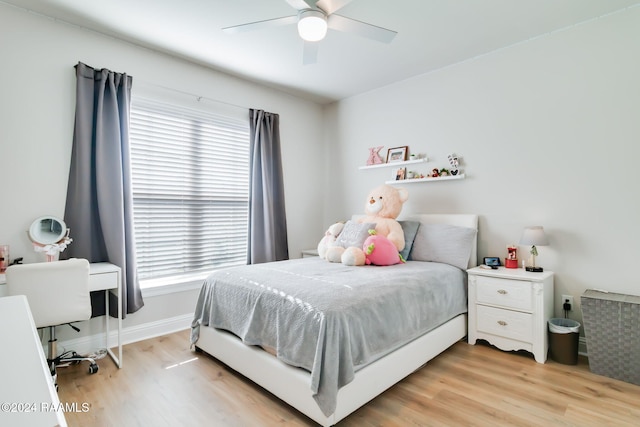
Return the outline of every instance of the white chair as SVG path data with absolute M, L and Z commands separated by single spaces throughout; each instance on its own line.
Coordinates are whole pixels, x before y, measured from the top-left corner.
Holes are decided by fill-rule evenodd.
M 70 324 L 74 322 L 88 320 L 91 316 L 91 303 L 89 289 L 89 262 L 85 259 L 72 259 L 63 261 L 14 265 L 7 268 L 6 273 L 7 290 L 9 295 L 25 295 L 27 299 L 35 324 L 37 328 L 49 327 L 50 337 L 48 344 L 48 363 L 55 383 L 56 375 L 56 366 L 65 364 L 78 363 L 85 360 L 90 363 L 89 372 L 93 374 L 98 371 L 98 366 L 93 358 L 83 357 L 72 351 L 67 351 L 61 355 L 57 354 L 55 331 L 56 326 L 67 324 L 77 331 L 80 330 Z

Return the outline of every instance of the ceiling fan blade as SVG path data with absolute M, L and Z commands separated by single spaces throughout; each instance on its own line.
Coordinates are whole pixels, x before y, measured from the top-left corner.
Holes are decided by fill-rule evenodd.
M 223 32 L 230 34 L 234 34 L 242 32 L 251 31 L 267 28 L 270 28 L 297 23 L 298 19 L 297 14 L 292 16 L 284 17 L 260 21 L 250 23 L 227 27 L 222 29 Z
M 333 13 L 342 8 L 351 2 L 353 0 L 319 0 L 316 5 L 325 12 L 329 15 Z
M 285 0 L 290 6 L 298 10 L 307 9 L 311 8 L 315 9 L 317 1 L 318 0 Z
M 348 33 L 352 33 L 364 37 L 386 43 L 390 43 L 396 35 L 397 32 L 373 25 L 335 14 L 328 16 L 328 27 L 334 30 Z
M 319 47 L 319 42 L 306 42 L 305 40 L 303 47 L 303 65 L 309 65 L 317 63 L 317 58 Z

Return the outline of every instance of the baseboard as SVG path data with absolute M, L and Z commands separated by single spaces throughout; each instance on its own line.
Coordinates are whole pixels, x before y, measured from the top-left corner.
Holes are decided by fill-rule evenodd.
M 176 332 L 190 328 L 193 318 L 193 314 L 187 314 L 144 324 L 123 328 L 122 333 L 122 345 L 144 340 Z M 58 342 L 58 351 L 61 352 L 67 349 L 72 349 L 82 354 L 88 354 L 104 347 L 104 333 Z M 587 344 L 586 337 L 579 336 L 578 353 L 583 356 L 588 356 L 587 351 Z M 113 346 L 117 345 L 117 330 L 110 330 L 109 344 Z M 46 340 L 44 345 L 46 353 Z
M 579 337 L 578 348 L 578 354 L 583 356 L 588 357 L 587 350 L 587 344 L 586 337 L 581 336 Z
M 122 329 L 122 343 L 123 345 L 148 339 L 184 330 L 189 329 L 193 319 L 192 313 L 147 323 L 128 327 Z M 58 354 L 68 349 L 73 350 L 81 354 L 89 354 L 105 347 L 105 334 L 102 333 L 58 342 Z M 111 348 L 117 345 L 117 330 L 110 330 L 108 343 Z M 47 351 L 45 341 L 45 352 Z

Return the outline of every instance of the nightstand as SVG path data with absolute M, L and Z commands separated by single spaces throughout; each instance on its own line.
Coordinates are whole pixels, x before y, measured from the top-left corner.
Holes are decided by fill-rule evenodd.
M 319 256 L 318 254 L 318 250 L 316 249 L 306 249 L 308 250 L 304 250 L 301 252 L 302 258 L 311 257 L 315 257 Z
M 468 270 L 468 343 L 475 344 L 477 339 L 483 339 L 503 350 L 525 350 L 532 353 L 538 363 L 546 363 L 548 346 L 547 322 L 553 315 L 554 289 L 553 272 L 545 271 L 540 273 L 528 272 L 523 269 L 508 269 L 500 266 L 497 270 L 476 267 Z

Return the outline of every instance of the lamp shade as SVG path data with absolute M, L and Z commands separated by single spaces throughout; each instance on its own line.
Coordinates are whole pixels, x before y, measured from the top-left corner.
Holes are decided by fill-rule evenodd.
M 542 226 L 533 226 L 525 228 L 519 243 L 520 245 L 535 246 L 545 246 L 549 244 L 543 228 Z
M 318 41 L 323 39 L 326 35 L 328 26 L 327 23 L 326 15 L 320 11 L 307 9 L 299 12 L 298 30 L 300 37 L 307 41 Z

